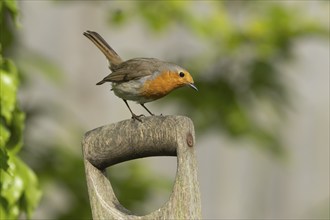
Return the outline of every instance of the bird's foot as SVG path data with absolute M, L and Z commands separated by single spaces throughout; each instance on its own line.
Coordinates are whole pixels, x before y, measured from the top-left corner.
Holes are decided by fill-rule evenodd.
M 138 115 L 132 114 L 132 118 L 133 120 L 137 120 L 137 121 L 141 122 L 143 121 L 139 118 L 144 117 L 146 116 L 142 114 L 140 115 Z

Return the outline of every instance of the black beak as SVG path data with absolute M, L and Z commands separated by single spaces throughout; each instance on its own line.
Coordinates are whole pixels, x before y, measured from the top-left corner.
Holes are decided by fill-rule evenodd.
M 193 84 L 195 83 L 192 83 L 188 84 L 190 87 L 197 91 L 198 91 L 197 87 Z

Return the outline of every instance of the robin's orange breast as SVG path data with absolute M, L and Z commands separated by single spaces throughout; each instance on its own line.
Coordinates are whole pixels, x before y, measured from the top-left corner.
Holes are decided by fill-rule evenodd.
M 166 71 L 161 73 L 157 76 L 145 81 L 140 91 L 142 96 L 149 99 L 158 99 L 166 95 L 175 89 L 183 85 L 182 84 L 178 79 L 177 81 L 177 72 Z

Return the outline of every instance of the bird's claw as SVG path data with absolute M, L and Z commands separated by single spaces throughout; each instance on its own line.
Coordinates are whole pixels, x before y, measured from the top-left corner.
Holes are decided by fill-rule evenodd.
M 137 115 L 133 114 L 132 117 L 133 120 L 139 120 L 137 121 L 141 122 L 143 121 L 139 118 L 144 117 L 146 116 L 142 114 L 141 115 Z

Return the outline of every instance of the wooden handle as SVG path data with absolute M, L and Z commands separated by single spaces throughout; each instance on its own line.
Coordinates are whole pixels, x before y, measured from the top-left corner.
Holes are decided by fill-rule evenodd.
M 191 121 L 186 118 L 181 117 L 163 116 L 158 116 L 156 117 L 148 117 L 142 118 L 143 122 L 141 122 L 134 120 L 127 120 L 95 129 L 86 133 L 83 142 L 85 158 L 98 168 L 103 169 L 109 166 L 122 162 L 134 159 L 152 156 L 177 156 L 177 134 L 187 135 L 189 134 L 182 134 L 183 126 L 188 126 Z
M 192 122 L 189 118 L 181 116 L 153 116 L 142 118 L 142 122 L 134 120 L 127 120 L 97 128 L 86 133 L 82 142 L 89 195 L 94 219 L 201 219 L 201 214 L 199 187 L 197 176 L 197 165 L 194 146 L 194 127 Z M 177 156 L 177 172 L 172 194 L 168 202 L 160 209 L 145 216 L 138 216 L 134 215 L 128 210 L 121 206 L 114 194 L 110 183 L 104 174 L 103 170 L 109 166 L 122 162 L 138 158 L 148 157 L 151 156 Z

